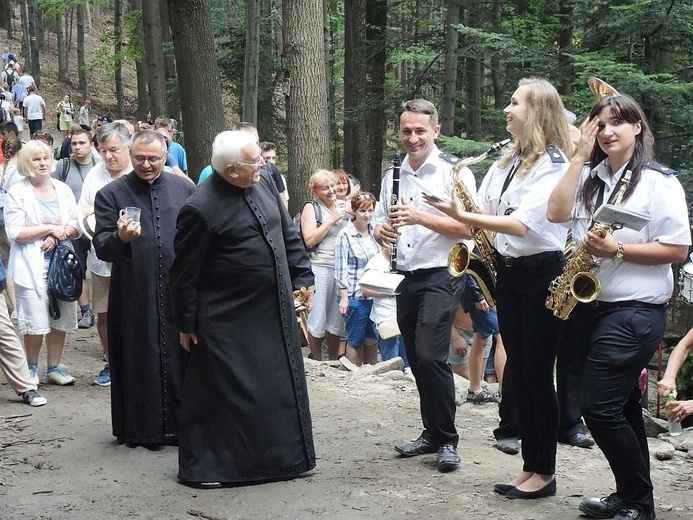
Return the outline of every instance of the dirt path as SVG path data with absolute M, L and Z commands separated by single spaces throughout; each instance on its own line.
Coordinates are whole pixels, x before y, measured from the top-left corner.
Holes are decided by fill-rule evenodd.
M 116 444 L 110 432 L 109 390 L 89 385 L 102 366 L 95 329 L 69 334 L 63 362 L 77 379 L 75 387 L 41 386 L 50 403 L 36 410 L 20 403 L 6 384 L 0 386 L 0 518 L 5 520 L 52 519 L 126 519 L 300 519 L 309 518 L 354 519 L 579 519 L 577 507 L 582 497 L 609 493 L 614 483 L 601 451 L 560 446 L 558 454 L 558 496 L 529 503 L 504 499 L 491 491 L 494 483 L 508 481 L 521 467 L 521 457 L 504 455 L 493 447 L 492 431 L 497 421 L 497 405 L 461 405 L 457 414 L 462 462 L 459 471 L 443 475 L 435 470 L 434 454 L 405 460 L 396 457 L 392 445 L 416 437 L 420 430 L 417 393 L 411 380 L 371 377 L 356 379 L 350 373 L 322 364 L 307 366 L 318 464 L 313 476 L 286 482 L 204 491 L 187 488 L 176 483 L 177 449 L 169 446 L 155 452 Z M 659 519 L 666 520 L 693 518 L 692 461 L 679 451 L 672 461 L 651 461 Z

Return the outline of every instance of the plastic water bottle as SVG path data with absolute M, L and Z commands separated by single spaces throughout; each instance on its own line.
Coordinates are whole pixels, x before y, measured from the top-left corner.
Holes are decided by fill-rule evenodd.
M 668 419 L 668 430 L 670 436 L 678 436 L 682 434 L 682 426 L 680 421 L 676 421 L 673 417 L 670 417 L 670 413 L 674 407 L 673 403 L 676 399 L 676 395 L 674 393 L 670 393 L 667 397 L 665 405 L 665 409 L 667 413 Z

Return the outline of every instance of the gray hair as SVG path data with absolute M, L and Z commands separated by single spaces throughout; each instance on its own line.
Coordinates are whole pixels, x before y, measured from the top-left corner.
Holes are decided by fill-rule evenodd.
M 256 144 L 255 136 L 245 131 L 224 131 L 217 135 L 212 146 L 212 153 L 211 164 L 216 172 L 221 172 L 230 164 L 236 165 L 243 161 L 242 150 L 247 147 Z
M 140 142 L 143 144 L 159 143 L 161 146 L 163 151 L 166 152 L 168 149 L 168 145 L 165 137 L 158 132 L 150 129 L 144 129 L 146 130 L 141 130 L 135 133 L 130 142 L 129 146 L 130 150 L 136 142 Z
M 97 146 L 116 137 L 119 138 L 124 146 L 128 146 L 131 138 L 131 135 L 127 127 L 121 123 L 117 122 L 113 122 L 105 125 L 99 129 L 95 135 Z

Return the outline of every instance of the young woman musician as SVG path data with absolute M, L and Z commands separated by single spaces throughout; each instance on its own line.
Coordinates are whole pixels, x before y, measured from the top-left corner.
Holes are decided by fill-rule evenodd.
M 684 191 L 672 171 L 652 162 L 653 140 L 643 111 L 631 97 L 623 94 L 604 98 L 593 107 L 569 168 L 549 198 L 548 217 L 551 222 L 571 222 L 573 239 L 601 263 L 595 274 L 601 282 L 601 292 L 592 304 L 578 304 L 570 318 L 579 332 L 575 339 L 586 357 L 581 398 L 581 411 L 592 435 L 609 462 L 616 481 L 616 492 L 606 497 L 585 499 L 579 509 L 590 518 L 606 518 L 647 520 L 655 519 L 652 482 L 650 476 L 648 447 L 640 404 L 638 377 L 662 341 L 666 323 L 666 307 L 673 290 L 671 263 L 684 261 L 691 242 Z M 623 208 L 647 215 L 650 220 L 640 231 L 624 228 L 602 236 L 589 230 L 595 210 L 620 190 L 630 173 L 630 180 L 620 202 Z
M 522 432 L 522 453 L 524 462 L 522 470 L 510 483 L 496 485 L 495 490 L 509 498 L 530 499 L 552 495 L 556 493 L 555 466 L 559 412 L 553 381 L 553 371 L 561 324 L 544 306 L 549 283 L 562 272 L 565 261 L 563 253 L 567 231 L 559 225 L 548 222 L 546 216 L 547 197 L 562 175 L 567 165 L 564 153 L 571 150 L 569 131 L 560 96 L 551 84 L 541 79 L 522 79 L 505 110 L 508 131 L 514 136 L 514 141 L 498 163 L 494 164 L 486 176 L 478 193 L 480 213 L 470 213 L 462 210 L 458 202 L 430 202 L 440 210 L 469 225 L 495 231 L 497 275 L 496 296 L 498 320 L 507 353 L 507 361 L 503 384 L 505 393 L 513 393 L 516 397 Z

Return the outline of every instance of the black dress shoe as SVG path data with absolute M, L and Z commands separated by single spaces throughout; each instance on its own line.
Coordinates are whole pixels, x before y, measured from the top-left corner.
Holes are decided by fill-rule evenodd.
M 443 472 L 448 472 L 457 469 L 460 463 L 460 457 L 458 456 L 456 447 L 449 443 L 441 445 L 438 449 L 437 460 L 438 471 Z
M 536 499 L 556 495 L 556 479 L 554 478 L 543 487 L 535 491 L 528 492 L 520 490 L 516 488 L 511 489 L 506 492 L 505 496 L 510 499 Z
M 514 437 L 505 438 L 497 439 L 496 444 L 496 448 L 501 451 L 505 453 L 513 455 L 517 454 L 520 450 L 520 440 Z
M 590 448 L 595 444 L 594 440 L 584 433 L 580 432 L 571 434 L 567 437 L 561 438 L 559 440 L 560 443 L 567 444 L 583 448 Z
M 395 446 L 395 450 L 404 457 L 414 457 L 423 454 L 436 452 L 438 447 L 433 443 L 423 437 L 420 437 L 411 443 L 399 446 Z
M 502 495 L 506 495 L 508 491 L 515 488 L 516 487 L 509 484 L 495 484 L 494 487 L 494 492 L 498 493 Z
M 654 511 L 649 512 L 639 509 L 635 507 L 629 507 L 625 508 L 622 508 L 614 518 L 614 520 L 656 520 L 656 515 Z
M 624 505 L 622 500 L 614 493 L 606 497 L 594 497 L 585 499 L 579 504 L 579 509 L 586 517 L 594 519 L 610 519 L 615 517 Z

